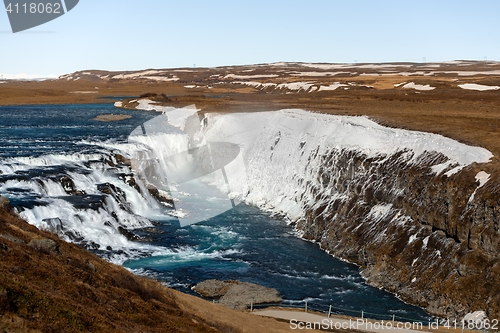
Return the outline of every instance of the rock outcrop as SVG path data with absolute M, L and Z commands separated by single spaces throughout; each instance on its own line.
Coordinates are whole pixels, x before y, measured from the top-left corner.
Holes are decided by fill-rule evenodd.
M 280 303 L 282 300 L 279 293 L 276 289 L 266 287 L 251 283 L 231 280 L 226 281 L 212 280 L 206 280 L 196 285 L 193 289 L 195 291 L 204 297 L 211 299 L 218 299 L 219 303 L 234 309 L 246 309 L 253 304 L 265 304 Z

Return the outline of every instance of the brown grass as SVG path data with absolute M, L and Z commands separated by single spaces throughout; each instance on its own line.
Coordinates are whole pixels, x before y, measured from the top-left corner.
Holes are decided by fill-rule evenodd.
M 265 327 L 269 328 L 268 332 L 287 332 L 289 325 L 272 320 L 228 309 L 212 303 L 168 289 L 156 281 L 135 276 L 123 268 L 106 262 L 75 245 L 65 243 L 51 234 L 39 230 L 14 216 L 10 212 L 0 208 L 0 290 L 0 332 L 225 332 L 229 333 L 250 332 L 262 332 Z M 59 253 L 38 251 L 26 245 L 33 238 L 49 238 L 59 243 Z M 6 235 L 17 238 L 17 243 L 4 237 Z

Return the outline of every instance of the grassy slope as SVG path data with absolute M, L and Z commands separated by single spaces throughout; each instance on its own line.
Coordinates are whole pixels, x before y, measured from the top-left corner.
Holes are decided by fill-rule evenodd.
M 60 240 L 52 234 L 41 231 L 15 216 L 3 206 L 0 210 L 0 297 L 0 332 L 264 332 L 289 332 L 289 325 L 272 319 L 262 318 L 245 313 L 227 309 L 222 306 L 171 290 L 152 280 L 136 276 L 121 267 L 108 263 L 83 249 Z M 58 243 L 59 253 L 34 249 L 28 245 L 31 240 L 40 238 L 51 239 Z M 2 236 L 11 237 L 10 241 Z M 12 236 L 19 242 L 12 241 Z

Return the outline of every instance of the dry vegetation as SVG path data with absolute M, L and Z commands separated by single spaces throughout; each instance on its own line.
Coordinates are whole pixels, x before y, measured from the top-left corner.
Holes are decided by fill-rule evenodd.
M 129 115 L 117 114 L 104 114 L 102 115 L 98 115 L 97 117 L 93 118 L 98 121 L 106 122 L 119 121 L 129 119 L 133 117 Z

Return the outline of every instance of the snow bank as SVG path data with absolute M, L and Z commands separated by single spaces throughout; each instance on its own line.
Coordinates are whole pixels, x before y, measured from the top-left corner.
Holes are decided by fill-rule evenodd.
M 127 74 L 122 74 L 116 75 L 111 78 L 115 79 L 122 79 L 135 78 L 145 76 L 155 75 L 164 73 L 163 71 L 153 70 L 148 70 L 150 71 L 145 71 Z
M 276 85 L 277 89 L 286 89 L 294 91 L 298 91 L 296 92 L 303 90 L 303 91 L 307 91 L 313 87 L 314 85 L 314 83 L 306 82 L 295 82 L 291 83 L 284 83 Z
M 230 196 L 238 197 L 269 211 L 283 213 L 293 220 L 303 217 L 303 202 L 308 201 L 310 206 L 314 206 L 315 198 L 300 197 L 303 187 L 308 181 L 316 182 L 318 170 L 322 168 L 322 157 L 333 150 L 349 150 L 367 155 L 368 157 L 387 158 L 403 150 L 408 158 L 408 163 L 418 164 L 422 155 L 431 152 L 441 153 L 449 159 L 448 164 L 461 168 L 474 162 L 486 163 L 494 156 L 484 148 L 469 146 L 439 135 L 421 132 L 384 127 L 364 117 L 337 116 L 313 113 L 300 110 L 280 110 L 282 111 L 252 113 L 206 114 L 203 123 L 207 124 L 204 130 L 204 138 L 210 142 L 230 142 L 238 145 L 242 150 L 245 174 L 238 169 L 227 170 L 230 179 L 234 180 L 229 187 Z M 213 179 L 212 183 L 221 189 L 227 185 Z
M 294 72 L 289 75 L 293 76 L 297 76 L 301 77 L 306 76 L 320 77 L 327 76 L 333 76 L 343 74 L 349 74 L 347 75 L 356 74 L 358 73 L 354 72 L 347 72 L 343 71 L 333 72 L 323 72 L 312 71 L 308 72 Z
M 436 88 L 429 85 L 422 85 L 416 84 L 413 82 L 411 82 L 404 85 L 403 84 L 403 88 L 409 89 L 413 89 L 417 90 L 424 91 L 434 90 Z
M 272 87 L 276 89 L 283 89 L 297 92 L 302 91 L 309 91 L 313 89 L 314 83 L 310 82 L 303 82 L 283 83 L 279 84 L 273 83 L 264 83 L 252 81 L 233 81 L 232 84 L 238 84 L 245 85 L 253 87 L 257 89 L 266 89 Z
M 262 75 L 243 75 L 229 74 L 224 77 L 224 79 L 232 78 L 230 79 L 246 79 L 263 78 L 274 78 L 280 76 L 276 74 Z
M 480 182 L 479 183 L 478 189 L 479 188 L 483 186 L 484 186 L 489 179 L 491 175 L 483 171 L 480 171 L 475 177 L 476 181 Z
M 458 85 L 460 88 L 468 90 L 485 91 L 492 90 L 496 90 L 500 89 L 500 86 L 491 86 L 478 84 L 472 83 L 467 83 L 469 84 L 464 84 Z
M 189 109 L 171 109 L 166 111 L 163 116 L 167 116 L 170 124 L 188 132 L 192 138 L 203 138 L 203 142 L 214 143 L 228 143 L 230 147 L 239 147 L 241 162 L 232 166 L 226 164 L 224 177 L 217 177 L 212 174 L 204 176 L 203 182 L 215 186 L 228 194 L 230 198 L 240 199 L 274 213 L 283 213 L 292 220 L 296 221 L 304 216 L 304 207 L 313 207 L 318 200 L 305 191 L 304 185 L 318 183 L 318 173 L 324 166 L 324 156 L 339 154 L 353 158 L 361 154 L 380 162 L 396 155 L 410 165 L 419 165 L 422 161 L 422 157 L 433 152 L 443 155 L 448 161 L 430 166 L 432 172 L 437 174 L 452 167 L 448 175 L 458 172 L 465 166 L 475 163 L 487 163 L 493 156 L 489 151 L 483 148 L 466 145 L 440 135 L 415 131 L 384 127 L 365 117 L 352 117 L 321 114 L 293 109 L 269 112 L 247 113 L 204 113 L 200 128 L 186 128 L 188 119 L 198 119 L 195 108 Z M 148 110 L 157 109 L 149 100 L 141 100 L 138 107 Z M 225 145 L 220 145 L 212 153 L 225 155 Z M 326 189 L 331 197 L 342 196 L 333 189 Z M 150 147 L 160 147 L 165 143 L 159 142 L 149 142 Z M 486 179 L 486 175 L 478 174 L 481 180 Z
M 338 89 L 336 88 L 344 87 L 348 87 L 348 85 L 339 83 L 340 82 L 336 82 L 328 86 L 321 86 L 318 91 L 332 91 Z

